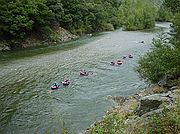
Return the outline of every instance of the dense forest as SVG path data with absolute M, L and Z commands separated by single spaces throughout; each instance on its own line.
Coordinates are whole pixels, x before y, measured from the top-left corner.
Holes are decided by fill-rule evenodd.
M 31 34 L 38 34 L 42 39 L 46 38 L 46 39 L 51 37 L 49 35 L 53 33 L 53 26 L 58 25 L 66 29 L 75 34 L 79 34 L 88 33 L 96 31 L 110 30 L 119 26 L 119 23 L 117 17 L 117 11 L 120 5 L 120 0 L 111 0 L 107 1 L 101 0 L 46 0 L 0 0 L 0 36 L 2 40 L 6 40 L 12 47 L 16 46 L 20 41 Z
M 53 39 L 54 30 L 54 26 L 59 26 L 64 28 L 76 35 L 80 35 L 93 32 L 109 30 L 113 30 L 121 26 L 126 30 L 131 30 L 148 29 L 154 27 L 155 23 L 155 20 L 167 21 L 171 19 L 172 14 L 166 7 L 168 6 L 161 6 L 162 0 L 157 1 L 151 0 L 65 0 L 4 0 L 0 0 L 0 40 L 4 42 L 12 48 L 17 47 L 21 47 L 21 41 L 25 39 L 29 36 L 34 34 L 43 40 L 46 39 L 50 40 Z M 164 10 L 160 10 L 161 15 L 158 15 L 158 9 L 160 8 Z

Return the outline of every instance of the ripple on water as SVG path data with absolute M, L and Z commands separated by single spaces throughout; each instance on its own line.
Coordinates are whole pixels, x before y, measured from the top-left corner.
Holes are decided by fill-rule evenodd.
M 137 75 L 134 71 L 134 67 L 136 66 L 139 55 L 143 55 L 150 47 L 150 43 L 155 34 L 151 32 L 125 32 L 118 30 L 120 31 L 110 32 L 97 37 L 92 37 L 90 41 L 83 39 L 83 45 L 79 45 L 81 41 L 72 42 L 72 49 L 71 47 L 71 43 L 65 44 L 69 48 L 62 51 L 60 45 L 45 48 L 37 49 L 36 52 L 41 51 L 47 52 L 40 55 L 35 55 L 31 57 L 23 57 L 21 54 L 21 58 L 12 60 L 0 64 L 0 85 L 1 89 L 0 96 L 1 100 L 0 115 L 0 126 L 1 124 L 0 132 L 6 134 L 43 133 L 47 132 L 51 133 L 56 132 L 61 132 L 62 128 L 62 122 L 65 121 L 65 126 L 71 130 L 71 132 L 79 132 L 84 129 L 96 120 L 100 119 L 104 115 L 106 110 L 110 108 L 111 104 L 107 101 L 106 97 L 109 95 L 128 95 L 136 92 L 147 85 L 139 79 Z M 71 80 L 71 84 L 67 87 L 62 86 L 59 90 L 49 92 L 50 86 L 55 80 L 60 83 L 63 79 L 67 78 Z M 122 55 L 127 55 L 131 54 L 135 57 L 132 59 L 123 59 L 124 63 L 120 66 L 112 66 L 108 63 L 122 59 Z M 86 69 L 87 71 L 91 71 L 90 75 L 86 77 L 79 77 L 79 69 Z M 60 50 L 55 51 L 51 51 L 52 48 Z M 137 42 L 144 40 L 144 44 Z M 17 51 L 15 55 L 19 55 Z M 49 49 L 50 53 L 47 53 Z

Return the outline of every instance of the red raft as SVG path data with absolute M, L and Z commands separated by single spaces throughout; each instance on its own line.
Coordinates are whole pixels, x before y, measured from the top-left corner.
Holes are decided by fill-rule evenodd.
M 123 64 L 123 61 L 119 60 L 117 62 L 118 66 L 119 65 Z

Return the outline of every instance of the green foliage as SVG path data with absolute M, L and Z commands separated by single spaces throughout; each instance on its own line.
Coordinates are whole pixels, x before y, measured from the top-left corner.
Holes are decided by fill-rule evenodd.
M 97 1 L 97 0 L 42 0 L 0 0 L 0 38 L 3 40 L 10 41 L 11 47 L 16 46 L 15 42 L 20 43 L 24 38 L 32 33 L 35 33 L 41 37 L 49 38 L 52 32 L 52 28 L 53 24 L 59 24 L 63 27 L 76 34 L 80 34 L 92 32 L 97 31 L 107 30 L 116 28 L 120 25 L 117 16 L 117 11 L 120 4 L 120 0 L 107 0 L 109 1 L 101 0 Z
M 63 6 L 61 2 L 61 0 L 47 0 L 47 1 L 46 5 L 49 7 L 49 11 L 50 9 L 53 13 L 53 20 L 55 21 L 59 21 L 57 22 L 62 21 L 62 17 L 64 16 L 64 10 Z
M 91 134 L 121 134 L 123 131 L 124 126 L 125 128 L 124 122 L 126 118 L 126 117 L 127 116 L 116 113 L 112 113 L 108 115 L 103 119 L 103 121 L 98 124 L 91 130 Z
M 122 0 L 122 3 L 119 9 L 119 17 L 121 24 L 124 28 L 126 30 L 133 30 L 148 29 L 154 27 L 155 23 L 155 17 L 156 9 L 153 4 L 146 0 L 136 0 L 138 1 L 130 0 Z
M 179 12 L 180 12 L 180 5 L 179 7 L 180 3 L 180 0 L 164 0 L 162 4 L 159 9 L 157 19 L 159 21 L 172 21 L 173 15 Z
M 134 133 L 139 134 L 145 134 L 143 133 L 150 134 L 179 134 L 180 132 L 180 103 L 179 100 L 177 104 L 174 108 L 170 109 L 170 110 L 165 108 L 162 113 L 162 115 L 155 115 L 157 114 L 152 115 L 150 119 L 149 119 L 147 124 L 143 124 L 145 125 L 142 127 L 138 127 L 136 128 Z
M 172 37 L 174 37 L 172 41 L 175 46 L 176 44 L 176 47 L 180 49 L 179 46 L 180 48 L 180 12 L 176 14 L 175 17 L 173 21 L 173 26 L 172 24 L 173 30 L 171 34 L 174 36 Z
M 173 13 L 175 13 L 180 12 L 180 0 L 164 0 L 164 4 L 165 6 L 170 8 Z
M 28 36 L 34 33 L 43 39 L 46 38 L 48 39 L 52 32 L 52 28 L 58 28 L 54 26 L 60 26 L 76 34 L 81 34 L 99 31 L 117 29 L 120 25 L 120 23 L 128 30 L 146 29 L 154 26 L 154 9 L 153 5 L 146 0 L 141 1 L 141 0 L 134 1 L 132 0 L 67 0 L 5 0 L 0 0 L 0 38 L 3 40 L 9 41 L 11 47 L 15 46 Z
M 114 29 L 113 25 L 110 23 L 106 23 L 106 25 L 105 23 L 103 27 L 105 28 L 102 28 L 106 31 L 113 31 Z
M 17 40 L 20 40 L 24 38 L 28 33 L 28 32 L 33 30 L 36 31 L 41 32 L 45 34 L 47 33 L 47 30 L 45 30 L 49 25 L 50 21 L 52 17 L 52 13 L 46 5 L 46 1 L 44 0 L 12 0 L 5 3 L 4 0 L 1 0 L 0 17 L 0 31 L 2 31 L 1 36 L 4 38 L 2 39 L 9 40 L 12 45 L 14 41 L 17 42 Z M 3 2 L 3 6 L 2 4 Z
M 7 37 L 9 37 L 13 36 L 19 38 L 23 38 L 25 33 L 24 32 L 29 29 L 33 29 L 32 28 L 33 21 L 30 21 L 28 17 L 27 18 L 27 13 L 20 4 L 19 2 L 14 2 L 12 1 L 8 3 L 1 4 L 1 9 L 2 9 L 0 13 L 0 27 L 3 35 Z
M 105 30 L 107 29 L 106 27 L 108 23 L 112 24 L 112 26 L 117 28 L 119 26 L 119 22 L 117 17 L 117 13 L 116 12 L 119 6 L 118 5 L 120 0 L 108 1 L 98 0 L 100 1 L 91 0 L 93 1 L 74 0 L 68 1 L 62 0 L 62 2 L 64 10 L 64 15 L 61 20 L 60 23 L 62 26 L 71 31 L 74 33 L 78 33 L 79 34 Z M 114 8 L 113 5 L 116 5 Z
M 153 46 L 152 51 L 149 52 L 143 57 L 139 60 L 139 64 L 136 70 L 141 78 L 147 81 L 153 82 L 157 82 L 167 75 L 178 77 L 180 76 L 180 13 L 177 13 L 174 18 L 172 27 L 173 29 L 170 34 L 171 34 L 171 38 L 167 38 L 167 35 L 163 35 L 158 37 L 159 38 L 153 41 Z M 177 11 L 178 9 L 175 10 L 173 5 L 173 11 Z
M 158 14 L 156 20 L 158 21 L 165 22 L 172 21 L 173 15 L 173 14 L 170 9 L 171 8 L 166 7 L 163 3 L 163 5 L 161 5 L 158 11 Z
M 105 0 L 101 2 L 104 2 L 102 3 L 104 8 L 106 12 L 107 20 L 107 22 L 113 25 L 115 29 L 116 28 L 120 26 L 120 22 L 118 18 L 118 8 L 120 7 L 121 3 L 121 1 L 119 0 L 110 0 L 112 1 L 108 0 L 109 1 Z
M 142 57 L 141 58 L 139 61 L 139 65 L 136 69 L 142 79 L 153 82 L 157 82 L 163 78 L 164 76 L 169 75 L 175 76 L 180 74 L 180 50 L 175 48 L 174 45 L 169 42 L 167 42 L 168 40 L 168 38 L 166 34 L 165 34 L 158 36 L 158 39 L 153 40 L 153 46 L 152 51 L 149 52 Z

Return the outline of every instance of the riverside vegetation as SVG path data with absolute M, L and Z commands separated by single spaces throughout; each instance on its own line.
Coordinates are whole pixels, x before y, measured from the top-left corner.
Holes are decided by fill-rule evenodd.
M 160 5 L 157 1 L 151 0 L 113 0 L 109 1 L 101 0 L 50 0 L 0 0 L 0 34 L 1 44 L 7 46 L 11 49 L 19 47 L 23 47 L 23 42 L 29 38 L 37 38 L 37 40 L 47 40 L 47 42 L 54 42 L 58 41 L 59 35 L 59 27 L 63 27 L 72 33 L 79 35 L 98 31 L 111 30 L 115 29 L 121 26 L 126 30 L 131 30 L 148 29 L 153 27 L 155 23 L 155 20 L 166 21 L 171 21 L 173 22 L 171 34 L 167 36 L 164 34 L 153 41 L 153 46 L 152 50 L 142 57 L 136 70 L 139 74 L 141 78 L 149 82 L 154 83 L 159 82 L 159 86 L 153 87 L 128 98 L 120 97 L 111 97 L 109 98 L 119 102 L 119 105 L 106 115 L 103 120 L 93 124 L 85 133 L 95 133 L 102 134 L 106 133 L 110 134 L 127 133 L 179 133 L 180 131 L 179 121 L 180 115 L 179 89 L 180 63 L 180 15 L 180 0 L 164 0 Z M 148 105 L 146 106 L 147 102 L 152 102 L 150 104 L 156 103 L 156 105 Z
M 156 1 L 152 0 L 67 0 L 4 0 L 0 0 L 0 47 L 11 49 L 26 47 L 32 46 L 33 44 L 38 45 L 45 44 L 49 45 L 50 44 L 57 43 L 77 38 L 79 34 L 80 35 L 95 32 L 109 30 L 113 30 L 121 26 L 126 30 L 133 30 L 146 29 L 153 28 L 155 24 L 155 20 L 160 20 L 162 21 L 171 19 L 172 15 L 171 11 L 166 9 L 168 7 L 164 5 L 160 6 L 163 0 Z M 163 8 L 162 12 L 158 12 L 159 7 Z M 78 35 L 74 37 L 72 34 Z M 68 30 L 69 32 L 65 31 Z
M 127 98 L 119 96 L 110 96 L 110 99 L 116 101 L 118 105 L 113 108 L 112 110 L 107 112 L 106 116 L 100 121 L 96 122 L 89 127 L 84 133 L 89 134 L 127 134 L 125 133 L 134 134 L 155 134 L 153 133 L 162 134 L 180 134 L 180 70 L 180 1 L 165 0 L 160 9 L 162 9 L 162 6 L 167 7 L 172 12 L 166 16 L 173 15 L 172 23 L 173 21 L 172 30 L 168 33 L 160 34 L 157 38 L 153 40 L 152 45 L 152 49 L 146 54 L 140 58 L 139 63 L 136 70 L 141 78 L 150 83 L 155 85 L 142 91 L 132 96 L 127 97 Z M 162 13 L 160 18 L 164 20 Z M 166 13 L 164 11 L 164 16 Z

